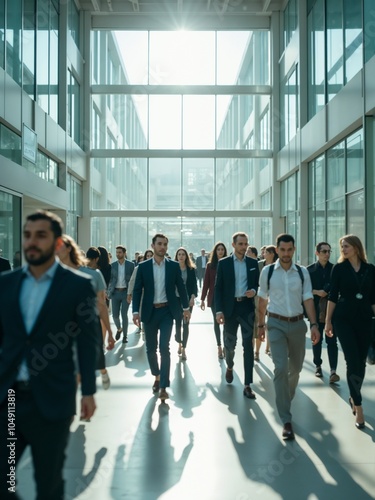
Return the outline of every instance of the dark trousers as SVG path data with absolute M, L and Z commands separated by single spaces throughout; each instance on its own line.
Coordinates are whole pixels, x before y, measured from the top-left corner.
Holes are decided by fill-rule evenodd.
M 317 367 L 322 365 L 322 357 L 321 359 L 323 337 L 324 335 L 327 346 L 327 350 L 330 368 L 332 370 L 336 370 L 337 366 L 338 357 L 338 353 L 337 338 L 335 333 L 332 338 L 324 334 L 325 323 L 319 323 L 320 339 L 318 343 L 312 346 L 313 354 L 313 362 Z
M 220 325 L 217 323 L 216 318 L 216 311 L 214 305 L 214 303 L 212 303 L 211 309 L 213 317 L 214 330 L 216 341 L 218 347 L 222 345 L 221 338 L 221 334 Z
M 15 494 L 8 491 L 9 486 L 8 482 L 12 464 L 8 461 L 13 459 L 13 450 L 9 445 L 14 442 L 14 460 L 17 465 L 27 445 L 31 446 L 34 469 L 34 477 L 37 489 L 37 500 L 64 500 L 64 483 L 62 474 L 65 457 L 65 450 L 68 444 L 69 430 L 72 418 L 54 421 L 46 420 L 37 409 L 31 391 L 17 391 L 15 397 L 16 411 L 14 436 L 10 436 L 8 432 L 8 403 L 6 399 L 0 408 L 0 499 L 14 499 L 20 498 Z M 10 437 L 15 439 L 8 439 Z
M 346 374 L 351 398 L 356 406 L 360 406 L 362 402 L 361 388 L 364 380 L 367 355 L 371 341 L 371 337 L 372 319 L 364 320 L 360 321 L 357 317 L 350 320 L 336 318 L 333 324 L 333 327 L 340 341 L 346 361 L 347 370 Z
M 248 385 L 253 382 L 253 373 L 254 357 L 252 340 L 253 336 L 254 311 L 249 312 L 249 304 L 247 300 L 240 302 L 235 302 L 234 306 L 233 313 L 230 317 L 225 317 L 224 334 L 225 355 L 228 368 L 233 368 L 234 364 L 234 356 L 237 339 L 237 331 L 239 326 L 241 327 L 244 365 L 244 384 Z
M 129 304 L 127 301 L 127 290 L 121 291 L 115 290 L 111 298 L 112 302 L 112 316 L 117 329 L 118 330 L 122 328 L 123 330 L 123 336 L 126 337 L 128 330 L 128 314 Z M 120 309 L 121 311 L 122 326 L 119 317 L 120 315 Z
M 144 322 L 146 347 L 147 357 L 152 375 L 156 376 L 160 375 L 160 387 L 165 388 L 170 386 L 170 349 L 169 347 L 173 324 L 173 317 L 168 306 L 160 308 L 154 308 L 149 322 L 145 323 Z M 158 331 L 160 331 L 159 343 L 160 359 L 160 369 L 159 366 L 157 354 L 158 342 Z
M 189 335 L 189 323 L 184 321 L 183 314 L 181 310 L 181 316 L 180 318 L 176 320 L 175 324 L 176 330 L 175 338 L 176 342 L 181 343 L 183 348 L 186 348 Z M 192 312 L 193 307 L 189 307 L 190 312 Z M 181 328 L 182 330 L 182 339 L 181 336 Z

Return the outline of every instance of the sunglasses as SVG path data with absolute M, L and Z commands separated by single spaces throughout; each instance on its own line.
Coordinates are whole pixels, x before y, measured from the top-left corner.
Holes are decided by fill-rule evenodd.
M 323 249 L 325 250 L 321 250 L 320 253 L 325 253 L 323 254 L 329 253 L 329 254 L 333 252 L 330 250 Z

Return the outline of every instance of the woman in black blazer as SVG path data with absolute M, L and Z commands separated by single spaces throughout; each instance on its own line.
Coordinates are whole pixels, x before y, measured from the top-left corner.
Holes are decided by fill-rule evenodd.
M 327 335 L 331 337 L 334 331 L 339 339 L 344 353 L 347 367 L 347 378 L 350 394 L 349 403 L 356 418 L 355 424 L 358 429 L 364 428 L 365 424 L 362 406 L 361 389 L 365 374 L 366 359 L 371 340 L 372 318 L 375 313 L 375 269 L 373 265 L 368 263 L 365 251 L 359 237 L 352 235 L 346 235 L 339 239 L 340 249 L 340 257 L 337 264 L 333 267 L 331 277 L 331 288 L 328 299 L 325 330 Z
M 195 269 L 195 265 L 193 264 L 189 255 L 185 248 L 181 247 L 176 250 L 175 259 L 179 263 L 183 280 L 186 288 L 189 301 L 190 312 L 192 312 L 196 297 L 198 293 L 196 272 Z M 176 321 L 176 328 L 175 341 L 179 344 L 178 353 L 184 361 L 187 359 L 186 352 L 186 347 L 189 334 L 189 323 L 183 322 L 182 307 L 181 310 L 181 318 Z M 181 326 L 182 325 L 183 334 L 181 340 Z

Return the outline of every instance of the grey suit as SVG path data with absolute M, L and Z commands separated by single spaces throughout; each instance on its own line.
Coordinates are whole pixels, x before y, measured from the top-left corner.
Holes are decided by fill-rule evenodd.
M 125 259 L 124 266 L 125 264 L 125 287 L 120 288 L 116 288 L 118 277 L 119 265 L 118 261 L 111 264 L 111 276 L 108 287 L 108 298 L 112 300 L 112 314 L 114 322 L 118 331 L 123 329 L 123 340 L 125 343 L 127 339 L 128 323 L 128 311 L 129 305 L 127 301 L 127 290 L 134 268 L 134 263 L 131 262 Z M 120 308 L 121 310 L 122 327 L 120 320 Z M 117 334 L 117 339 L 119 338 Z

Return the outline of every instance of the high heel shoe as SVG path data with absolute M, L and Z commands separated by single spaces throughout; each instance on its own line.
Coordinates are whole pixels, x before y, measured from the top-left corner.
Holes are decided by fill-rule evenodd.
M 356 415 L 356 412 L 355 407 L 353 403 L 352 398 L 349 398 L 349 402 L 353 415 Z
M 362 429 L 366 426 L 365 425 L 363 414 L 363 411 L 362 406 L 357 406 L 356 408 L 355 406 L 356 412 L 356 420 L 355 425 L 357 428 L 358 429 Z M 360 420 L 360 421 L 357 420 L 361 419 Z

